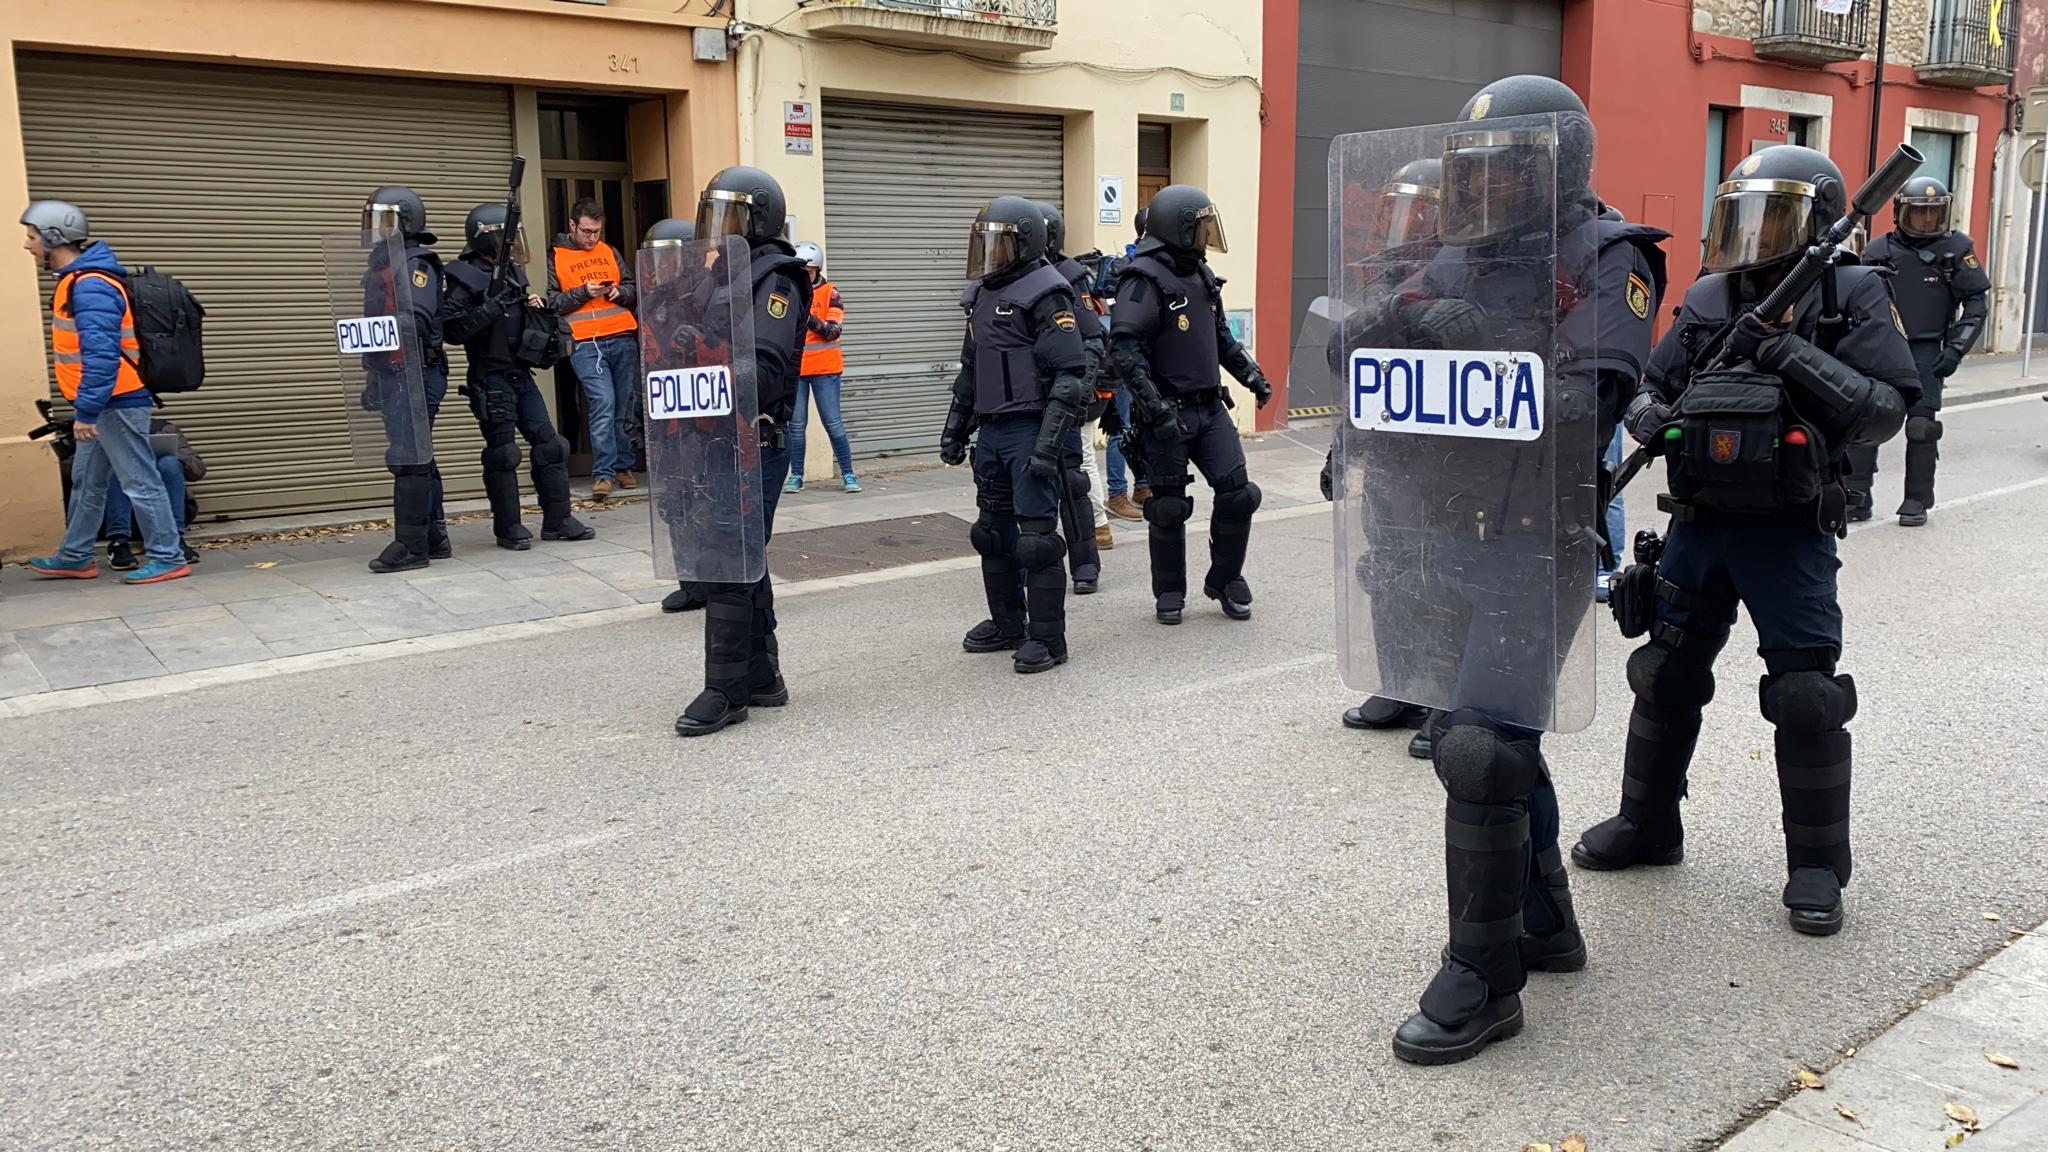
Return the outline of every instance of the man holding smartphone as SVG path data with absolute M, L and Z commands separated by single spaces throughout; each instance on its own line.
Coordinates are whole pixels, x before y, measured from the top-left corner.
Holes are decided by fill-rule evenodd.
M 587 399 L 589 433 L 593 452 L 593 497 L 604 501 L 615 488 L 635 489 L 637 410 L 640 395 L 638 325 L 633 313 L 637 292 L 626 276 L 618 252 L 604 241 L 604 211 L 596 201 L 585 197 L 572 205 L 567 232 L 558 238 L 549 263 L 549 307 L 567 320 L 573 342 L 569 359 Z

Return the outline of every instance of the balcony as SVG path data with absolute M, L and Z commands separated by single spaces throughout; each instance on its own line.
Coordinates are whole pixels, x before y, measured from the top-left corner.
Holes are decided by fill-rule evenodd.
M 816 36 L 859 39 L 912 47 L 971 51 L 986 54 L 1018 55 L 1050 48 L 1058 30 L 1057 0 L 826 0 L 803 9 L 805 30 Z
M 2007 85 L 2015 70 L 2017 0 L 1936 0 L 1933 8 L 1926 60 L 1916 68 L 1916 78 L 1923 83 L 1962 88 Z
M 1825 64 L 1858 60 L 1869 47 L 1868 22 L 1870 0 L 1850 0 L 1848 12 L 1839 15 L 1821 11 L 1815 0 L 1762 0 L 1755 50 L 1761 57 L 1807 64 Z

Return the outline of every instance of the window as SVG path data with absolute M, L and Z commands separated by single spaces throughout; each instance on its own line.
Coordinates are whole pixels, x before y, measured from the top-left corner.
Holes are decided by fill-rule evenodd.
M 1915 176 L 1933 176 L 1953 191 L 1955 187 L 1955 158 L 1958 139 L 1956 134 L 1914 127 L 1910 133 L 1910 144 L 1924 155 L 1925 161 L 1917 171 Z
M 1723 108 L 1710 108 L 1708 114 L 1701 229 L 1703 238 L 1706 233 L 1717 186 L 1724 179 L 1727 169 L 1725 146 L 1730 110 Z
M 1811 116 L 1792 116 L 1788 118 L 1787 135 L 1787 143 L 1810 148 L 1818 148 L 1817 141 L 1818 118 Z

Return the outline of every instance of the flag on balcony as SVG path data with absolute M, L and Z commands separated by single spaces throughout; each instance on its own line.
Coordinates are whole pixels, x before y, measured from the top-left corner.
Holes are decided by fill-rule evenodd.
M 1816 7 L 1820 12 L 1833 15 L 1848 15 L 1853 11 L 1854 0 L 1816 0 Z
M 2003 0 L 1991 0 L 1989 15 L 1989 24 L 1988 35 L 1990 45 L 1994 48 L 2002 48 L 2003 42 L 2001 27 L 2001 19 Z

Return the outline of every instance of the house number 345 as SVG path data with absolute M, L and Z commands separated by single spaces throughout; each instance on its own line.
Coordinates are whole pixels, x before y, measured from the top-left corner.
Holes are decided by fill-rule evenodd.
M 640 72 L 638 56 L 613 54 L 608 57 L 610 71 L 614 73 L 636 73 Z

